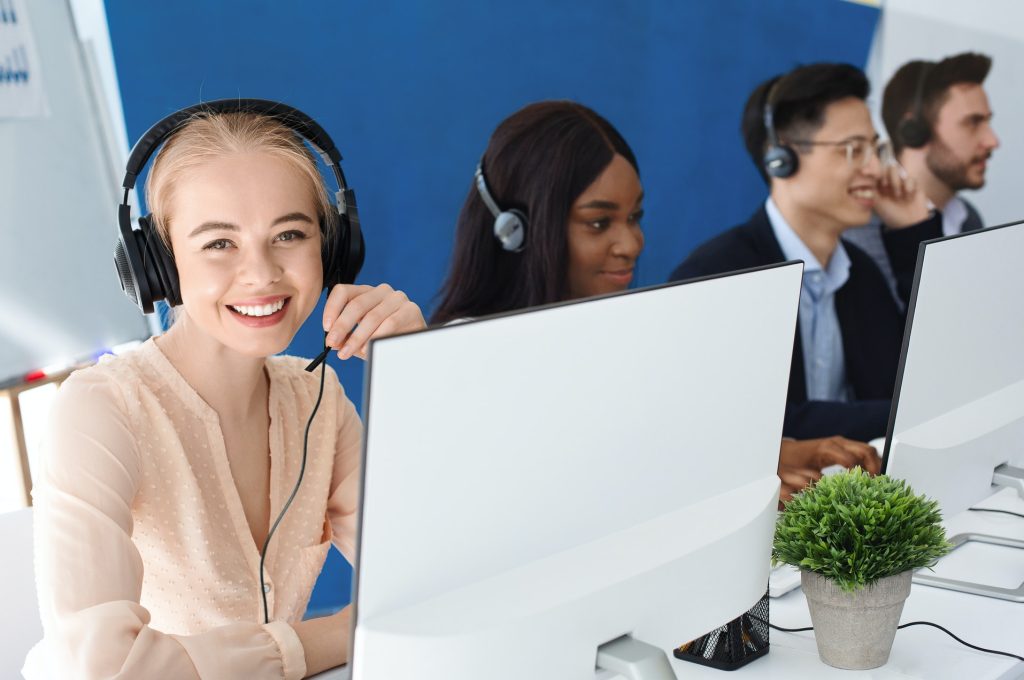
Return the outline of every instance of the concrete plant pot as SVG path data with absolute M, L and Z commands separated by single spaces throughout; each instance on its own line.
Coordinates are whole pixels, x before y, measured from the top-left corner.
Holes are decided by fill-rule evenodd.
M 801 571 L 802 586 L 809 608 L 820 658 L 829 665 L 837 668 L 859 670 L 876 668 L 887 663 L 904 604 L 910 592 L 913 571 L 909 570 L 896 575 L 880 579 L 862 589 L 852 592 L 844 591 L 832 581 L 816 573 Z

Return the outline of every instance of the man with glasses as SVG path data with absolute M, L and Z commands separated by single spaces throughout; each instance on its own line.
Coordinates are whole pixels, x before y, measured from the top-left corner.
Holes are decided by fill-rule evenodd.
M 886 144 L 880 144 L 865 102 L 870 87 L 862 71 L 848 64 L 818 64 L 804 66 L 760 84 L 749 97 L 743 114 L 742 131 L 749 154 L 768 185 L 770 196 L 747 223 L 730 229 L 697 248 L 670 276 L 675 281 L 798 259 L 805 263 L 783 435 L 800 439 L 838 435 L 866 441 L 885 434 L 902 341 L 903 315 L 876 263 L 858 247 L 841 243 L 840 235 L 849 228 L 865 224 L 876 211 L 887 227 L 899 229 L 904 237 L 891 244 L 893 262 L 912 262 L 916 242 L 938 228 L 938 217 L 932 215 L 921 192 L 907 190 L 897 175 L 882 169 L 890 154 Z
M 942 214 L 941 232 L 935 233 L 934 237 L 951 235 L 982 228 L 983 222 L 977 210 L 957 193 L 966 189 L 979 189 L 984 186 L 987 161 L 1000 143 L 991 126 L 992 112 L 982 85 L 992 65 L 991 57 L 969 52 L 948 57 L 938 62 L 912 61 L 898 69 L 885 88 L 882 103 L 882 117 L 900 165 L 906 178 L 921 189 L 931 205 Z M 843 239 L 856 245 L 873 257 L 899 300 L 906 297 L 912 284 L 912 267 L 898 282 L 884 242 L 904 235 L 885 231 L 877 219 L 866 226 L 844 232 Z

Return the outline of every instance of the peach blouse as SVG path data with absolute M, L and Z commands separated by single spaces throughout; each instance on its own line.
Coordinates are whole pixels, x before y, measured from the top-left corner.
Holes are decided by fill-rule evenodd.
M 331 368 L 327 368 L 324 396 L 310 433 L 307 467 L 299 493 L 271 542 L 265 567 L 271 623 L 265 625 L 259 591 L 259 547 L 254 543 L 229 466 L 218 415 L 188 384 L 151 339 L 135 350 L 73 374 L 58 391 L 50 432 L 35 476 L 34 503 L 36 577 L 45 638 L 28 654 L 25 677 L 222 679 L 302 678 L 306 673 L 303 647 L 291 624 L 300 621 L 332 541 L 352 561 L 359 487 L 361 422 Z M 301 460 L 304 428 L 317 396 L 320 374 L 305 372 L 303 359 L 275 356 L 265 362 L 269 378 L 270 514 L 275 518 L 295 484 Z

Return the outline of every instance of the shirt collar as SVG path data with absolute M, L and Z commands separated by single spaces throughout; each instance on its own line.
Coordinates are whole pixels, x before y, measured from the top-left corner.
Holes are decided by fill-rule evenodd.
M 790 226 L 770 196 L 766 201 L 765 208 L 776 239 L 779 244 L 784 256 L 788 260 L 804 260 L 804 276 L 811 272 L 823 272 L 827 289 L 831 291 L 838 290 L 847 280 L 849 276 L 850 260 L 841 240 L 839 240 L 826 268 L 823 268 L 816 257 Z
M 953 196 L 942 210 L 943 235 L 947 236 L 960 233 L 962 226 L 966 220 L 968 215 L 967 207 L 963 200 L 957 196 Z

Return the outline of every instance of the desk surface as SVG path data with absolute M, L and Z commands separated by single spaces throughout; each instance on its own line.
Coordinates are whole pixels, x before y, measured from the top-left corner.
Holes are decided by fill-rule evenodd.
M 1006 657 L 975 651 L 961 645 L 940 631 L 929 627 L 917 626 L 897 631 L 888 664 L 870 671 L 851 671 L 832 668 L 819 660 L 812 632 L 788 633 L 771 630 L 771 649 L 769 654 L 728 675 L 720 671 L 673 659 L 672 664 L 679 680 L 699 679 L 754 678 L 769 680 L 789 680 L 793 678 L 903 680 L 910 678 L 933 680 L 1015 680 L 1024 678 L 1024 663 Z M 1024 655 L 1024 603 L 1017 603 L 915 584 L 905 605 L 900 623 L 924 620 L 942 625 L 972 644 Z M 1024 519 L 992 513 L 964 512 L 945 522 L 949 536 L 970 531 L 1024 539 Z M 799 588 L 770 601 L 770 620 L 777 625 L 790 628 L 810 626 L 810 618 L 803 592 Z M 1004 490 L 978 506 L 1024 512 L 1024 502 L 1012 490 Z M 343 680 L 348 678 L 347 669 L 335 669 L 316 676 L 316 680 Z M 605 673 L 600 680 L 621 680 L 621 676 Z
M 991 679 L 1006 680 L 1024 678 L 1024 663 L 1005 657 L 980 652 L 964 647 L 940 631 L 929 627 L 921 626 L 898 630 L 889 661 L 884 667 L 867 671 L 836 670 L 820 661 L 812 632 L 788 633 L 771 630 L 771 653 L 732 674 L 738 677 L 764 678 L 770 680 L 796 678 L 871 678 L 875 680 L 922 678 L 933 680 Z M 924 620 L 942 625 L 972 644 L 1024 655 L 1024 604 L 967 594 L 915 584 L 905 605 L 900 623 Z M 992 513 L 964 512 L 945 522 L 948 535 L 971 531 L 1024 539 L 1024 519 Z M 812 625 L 803 592 L 799 588 L 770 601 L 770 619 L 775 625 L 792 628 Z M 1024 512 L 1024 502 L 1012 490 L 1003 490 L 978 506 Z M 680 680 L 691 678 L 722 678 L 720 672 L 673 660 L 673 666 Z

